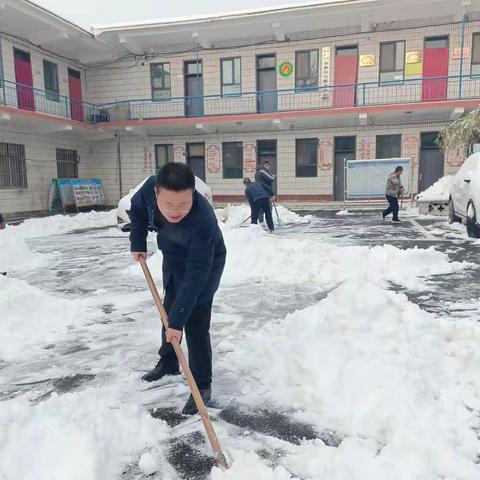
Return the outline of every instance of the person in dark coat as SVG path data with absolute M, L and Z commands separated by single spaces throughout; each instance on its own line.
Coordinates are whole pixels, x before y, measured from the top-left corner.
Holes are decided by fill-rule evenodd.
M 0 214 L 0 230 L 2 230 L 6 228 L 6 224 L 4 219 L 1 213 Z
M 257 225 L 259 214 L 262 210 L 265 214 L 265 218 L 270 232 L 274 232 L 274 225 L 272 215 L 271 200 L 274 196 L 273 190 L 268 186 L 255 181 L 253 183 L 250 178 L 246 177 L 243 181 L 246 188 L 245 191 L 245 195 L 250 205 L 251 211 L 251 223 Z
M 147 382 L 155 381 L 167 375 L 179 375 L 179 365 L 171 341 L 174 337 L 180 341 L 184 328 L 188 349 L 190 367 L 203 399 L 207 403 L 211 397 L 212 367 L 212 353 L 209 333 L 213 298 L 219 286 L 226 259 L 226 248 L 212 207 L 202 195 L 195 191 L 195 177 L 189 166 L 179 163 L 167 163 L 160 170 L 157 176 L 150 177 L 132 198 L 130 211 L 131 223 L 130 239 L 132 256 L 137 262 L 140 257 L 146 258 L 147 246 L 146 241 L 149 227 L 157 231 L 157 244 L 163 255 L 163 284 L 165 291 L 164 305 L 168 314 L 169 326 L 166 332 L 162 327 L 162 344 L 159 351 L 160 359 L 154 368 L 141 378 Z M 183 410 L 183 414 L 195 414 L 197 410 L 191 395 Z
M 258 165 L 255 174 L 255 181 L 258 182 L 267 187 L 271 190 L 275 192 L 273 184 L 275 180 L 276 176 L 270 172 L 273 170 L 271 164 L 267 159 L 262 166 Z M 262 208 L 259 213 L 259 221 L 261 224 L 264 220 L 264 212 Z

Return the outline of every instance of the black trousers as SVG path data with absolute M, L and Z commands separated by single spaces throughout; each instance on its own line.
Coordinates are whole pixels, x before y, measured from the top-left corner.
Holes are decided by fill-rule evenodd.
M 389 204 L 389 207 L 385 210 L 383 212 L 383 216 L 385 217 L 391 213 L 393 213 L 393 220 L 398 220 L 399 206 L 397 197 L 386 195 L 386 198 Z
M 191 371 L 199 389 L 205 389 L 210 387 L 212 380 L 212 353 L 209 330 L 211 321 L 212 299 L 208 304 L 195 307 L 192 312 L 185 326 L 185 335 L 188 348 L 188 358 Z M 178 368 L 178 360 L 174 351 L 172 344 L 166 342 L 165 328 L 162 326 L 162 345 L 158 352 L 165 365 Z M 175 301 L 176 293 L 171 281 L 166 290 L 164 304 L 167 314 Z
M 272 216 L 272 212 L 270 202 L 268 198 L 263 198 L 255 201 L 251 206 L 251 224 L 257 224 L 258 222 L 259 213 L 262 211 L 265 213 L 265 217 L 267 225 L 270 231 L 274 231 L 274 225 Z

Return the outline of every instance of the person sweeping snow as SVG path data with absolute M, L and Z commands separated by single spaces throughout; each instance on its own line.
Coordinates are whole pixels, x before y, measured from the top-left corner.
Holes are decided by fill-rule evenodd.
M 274 196 L 274 193 L 272 189 L 266 185 L 263 185 L 258 182 L 252 182 L 250 178 L 247 177 L 242 181 L 246 188 L 245 191 L 245 195 L 249 203 L 251 210 L 251 224 L 257 224 L 259 215 L 262 210 L 265 214 L 265 218 L 270 232 L 274 232 L 274 226 L 271 205 L 271 200 Z
M 211 399 L 212 365 L 212 353 L 209 332 L 213 299 L 221 280 L 226 258 L 226 248 L 213 209 L 206 199 L 195 190 L 195 177 L 189 166 L 179 163 L 168 163 L 162 167 L 157 176 L 151 176 L 131 199 L 131 230 L 130 234 L 131 254 L 136 261 L 147 256 L 147 238 L 149 225 L 157 232 L 157 244 L 163 255 L 163 284 L 165 291 L 164 305 L 168 315 L 168 329 L 162 328 L 162 344 L 159 350 L 160 359 L 153 369 L 141 378 L 149 383 L 168 375 L 180 374 L 178 360 L 170 342 L 175 338 L 180 342 L 184 328 L 188 347 L 189 364 L 203 400 L 206 404 Z M 191 395 L 181 413 L 194 415 L 198 410 Z
M 403 167 L 397 166 L 394 172 L 389 175 L 387 179 L 386 190 L 386 199 L 389 203 L 389 207 L 381 212 L 382 217 L 383 221 L 390 213 L 393 213 L 392 221 L 396 223 L 401 223 L 401 222 L 398 216 L 399 212 L 399 208 L 398 199 L 405 188 L 401 185 L 401 175 L 403 171 Z

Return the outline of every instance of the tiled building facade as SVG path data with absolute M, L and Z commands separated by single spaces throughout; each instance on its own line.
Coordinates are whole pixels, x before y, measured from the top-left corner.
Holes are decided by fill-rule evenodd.
M 99 28 L 95 36 L 33 7 L 26 12 L 30 34 L 14 35 L 14 22 L 0 36 L 1 67 L 0 112 L 0 175 L 0 209 L 8 213 L 47 209 L 50 179 L 58 176 L 66 157 L 72 162 L 70 174 L 103 179 L 108 203 L 114 205 L 120 197 L 167 160 L 186 161 L 211 187 L 216 200 L 241 200 L 243 176 L 252 175 L 257 163 L 267 159 L 274 163 L 278 176 L 277 190 L 280 200 L 324 201 L 343 198 L 343 159 L 410 158 L 413 166 L 410 192 L 420 191 L 444 174 L 454 173 L 463 159 L 463 152 L 440 152 L 435 143 L 436 132 L 476 106 L 480 97 L 480 6 L 474 1 L 434 1 L 422 3 L 408 1 L 401 8 L 393 2 L 334 1 L 325 4 L 159 24 Z M 57 21 L 48 49 L 34 37 L 48 34 Z M 3 11 L 15 18 L 15 2 L 8 2 Z

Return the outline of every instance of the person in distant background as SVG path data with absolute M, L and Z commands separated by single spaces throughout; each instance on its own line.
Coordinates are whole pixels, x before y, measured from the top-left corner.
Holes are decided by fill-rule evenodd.
M 271 201 L 274 196 L 273 190 L 268 186 L 256 181 L 252 182 L 250 178 L 247 177 L 242 181 L 246 188 L 245 193 L 246 197 L 250 205 L 251 211 L 251 224 L 257 224 L 260 211 L 264 211 L 266 221 L 270 232 L 274 232 L 274 226 L 271 207 Z
M 390 213 L 393 213 L 392 221 L 396 223 L 401 223 L 401 222 L 398 216 L 399 212 L 399 208 L 398 199 L 404 189 L 401 183 L 401 175 L 403 171 L 403 167 L 397 166 L 394 172 L 389 175 L 387 179 L 386 192 L 386 198 L 389 204 L 389 207 L 381 212 L 382 217 L 383 221 Z
M 262 166 L 258 165 L 255 175 L 255 181 L 265 186 L 270 190 L 272 190 L 275 196 L 273 184 L 275 180 L 276 176 L 270 172 L 273 170 L 271 164 L 267 159 Z M 264 220 L 264 212 L 262 208 L 259 213 L 258 219 L 261 224 Z

